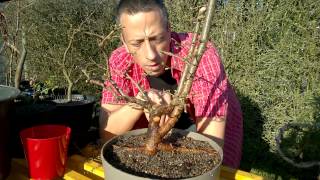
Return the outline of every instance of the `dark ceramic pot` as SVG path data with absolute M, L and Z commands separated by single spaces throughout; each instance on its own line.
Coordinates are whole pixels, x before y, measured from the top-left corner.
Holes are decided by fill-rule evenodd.
M 11 160 L 11 156 L 9 152 L 10 150 L 9 138 L 10 120 L 9 122 L 10 117 L 10 113 L 12 109 L 13 104 L 13 100 L 19 95 L 20 91 L 17 89 L 12 87 L 0 85 L 0 138 L 0 180 L 5 180 L 8 175 L 10 170 Z
M 90 140 L 88 135 L 88 131 L 93 122 L 94 108 L 95 101 L 95 97 L 86 95 L 74 94 L 71 102 L 67 102 L 66 96 L 53 96 L 47 99 L 55 103 L 56 103 L 56 107 L 52 114 L 52 115 L 49 119 L 49 121 L 55 124 L 63 124 L 68 126 L 72 128 L 71 141 L 71 145 L 70 147 L 72 152 L 78 148 L 84 147 Z M 78 147 L 73 147 L 74 144 Z

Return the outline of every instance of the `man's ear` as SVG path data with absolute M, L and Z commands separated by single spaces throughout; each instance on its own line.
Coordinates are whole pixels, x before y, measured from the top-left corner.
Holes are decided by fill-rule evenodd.
M 123 44 L 127 52 L 129 53 L 129 50 L 125 41 L 122 33 L 121 33 L 120 37 L 121 41 Z

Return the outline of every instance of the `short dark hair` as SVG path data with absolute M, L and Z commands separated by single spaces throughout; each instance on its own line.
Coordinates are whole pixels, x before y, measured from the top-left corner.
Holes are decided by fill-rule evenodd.
M 157 9 L 159 9 L 162 16 L 165 24 L 167 25 L 168 23 L 168 15 L 167 10 L 163 2 L 163 0 L 119 0 L 119 2 L 116 9 L 117 22 L 120 23 L 120 17 L 122 13 L 127 13 L 130 15 L 137 14 L 135 13 L 142 12 L 148 12 Z

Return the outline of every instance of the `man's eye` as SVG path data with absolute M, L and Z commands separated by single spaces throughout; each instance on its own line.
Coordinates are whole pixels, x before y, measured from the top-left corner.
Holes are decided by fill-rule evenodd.
M 140 47 L 141 45 L 141 43 L 132 43 L 134 44 L 130 44 L 135 47 Z
M 155 39 L 157 43 L 158 42 L 159 43 L 164 41 L 166 39 L 163 37 L 159 37 Z

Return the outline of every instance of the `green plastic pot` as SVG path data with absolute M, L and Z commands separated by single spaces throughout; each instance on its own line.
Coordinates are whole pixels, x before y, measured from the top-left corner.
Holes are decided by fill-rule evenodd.
M 9 175 L 11 162 L 11 158 L 9 152 L 10 152 L 9 131 L 10 127 L 9 126 L 9 119 L 11 108 L 12 110 L 13 100 L 19 95 L 20 91 L 17 89 L 12 87 L 0 85 L 0 180 L 4 180 Z

